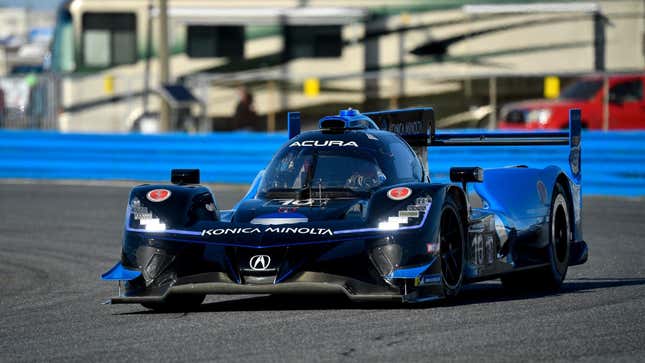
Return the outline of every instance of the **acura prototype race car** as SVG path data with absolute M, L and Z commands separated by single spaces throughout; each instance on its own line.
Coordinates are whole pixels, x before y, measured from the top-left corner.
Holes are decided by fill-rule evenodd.
M 509 133 L 488 132 L 436 133 L 433 114 L 431 107 L 366 113 L 348 109 L 319 120 L 319 130 L 300 133 L 300 113 L 289 113 L 289 139 L 278 151 L 265 169 L 259 173 L 245 197 L 231 210 L 219 210 L 210 188 L 199 184 L 199 169 L 172 170 L 170 185 L 140 185 L 132 189 L 127 206 L 121 260 L 101 277 L 119 281 L 119 294 L 109 300 L 112 304 L 139 303 L 151 309 L 189 309 L 201 304 L 206 294 L 304 294 L 341 293 L 353 300 L 379 299 L 418 302 L 457 295 L 466 283 L 501 277 L 504 286 L 557 289 L 561 286 L 569 266 L 585 263 L 588 251 L 581 229 L 580 111 L 571 109 L 569 131 Z M 434 183 L 429 179 L 427 149 L 455 145 L 570 145 L 569 171 L 555 166 L 534 169 L 523 165 L 490 169 L 458 165 L 450 169 L 450 183 Z

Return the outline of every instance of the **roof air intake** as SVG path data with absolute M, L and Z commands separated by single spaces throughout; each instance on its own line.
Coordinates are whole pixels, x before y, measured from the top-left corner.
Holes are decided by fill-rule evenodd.
M 348 108 L 349 109 L 340 110 L 339 115 L 327 116 L 319 120 L 319 129 L 378 129 L 378 127 L 372 119 L 365 115 L 361 114 L 359 110 Z

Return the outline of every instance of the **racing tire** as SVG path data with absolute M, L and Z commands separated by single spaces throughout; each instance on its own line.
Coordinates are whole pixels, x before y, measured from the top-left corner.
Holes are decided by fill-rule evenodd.
M 567 194 L 564 189 L 560 184 L 556 184 L 554 188 L 551 204 L 549 220 L 549 243 L 547 247 L 547 254 L 548 266 L 520 272 L 512 273 L 501 277 L 502 282 L 505 287 L 514 290 L 521 290 L 534 289 L 552 291 L 556 291 L 560 289 L 567 273 L 570 250 L 570 239 L 571 228 Z
M 463 221 L 461 219 L 458 205 L 450 195 L 448 195 L 443 205 L 440 219 L 439 238 L 440 251 L 439 256 L 441 260 L 441 282 L 444 295 L 447 298 L 453 298 L 458 295 L 462 287 L 464 278 L 465 258 L 465 233 Z
M 170 295 L 160 302 L 150 302 L 140 304 L 145 308 L 160 312 L 183 312 L 195 310 L 201 305 L 205 298 L 205 294 L 184 294 L 180 295 Z

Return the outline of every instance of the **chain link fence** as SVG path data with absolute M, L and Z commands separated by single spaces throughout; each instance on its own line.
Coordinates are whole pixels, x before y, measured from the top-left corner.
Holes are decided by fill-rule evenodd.
M 514 101 L 544 98 L 547 94 L 547 79 L 556 78 L 558 86 L 551 98 L 557 97 L 560 89 L 582 79 L 592 77 L 604 80 L 602 103 L 597 108 L 603 120 L 601 129 L 622 128 L 610 124 L 616 113 L 627 109 L 628 103 L 609 103 L 614 87 L 607 85 L 607 79 L 621 75 L 614 73 L 512 73 L 508 72 L 461 75 L 397 72 L 356 73 L 331 77 L 320 77 L 315 74 L 286 77 L 278 71 L 222 74 L 193 74 L 177 81 L 186 86 L 202 106 L 186 108 L 176 114 L 175 131 L 199 132 L 241 130 L 264 131 L 271 132 L 286 129 L 286 112 L 297 110 L 303 112 L 303 127 L 313 128 L 317 119 L 344 108 L 351 107 L 364 111 L 414 107 L 434 107 L 438 128 L 497 128 L 498 121 L 509 115 L 504 106 Z M 0 77 L 0 129 L 48 129 L 76 132 L 159 132 L 159 107 L 161 99 L 158 87 L 151 87 L 149 92 L 144 92 L 144 82 L 140 78 L 115 75 L 61 79 L 52 74 Z M 645 106 L 641 81 L 638 97 Z M 523 121 L 530 111 L 521 109 Z
M 53 75 L 49 74 L 34 75 L 0 77 L 0 128 L 11 129 L 58 129 L 58 99 L 59 95 L 57 78 Z

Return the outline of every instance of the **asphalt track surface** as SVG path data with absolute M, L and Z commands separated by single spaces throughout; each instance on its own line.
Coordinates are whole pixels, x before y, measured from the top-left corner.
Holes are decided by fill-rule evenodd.
M 643 361 L 645 353 L 645 240 L 642 236 L 645 219 L 645 200 L 586 198 L 584 202 L 584 232 L 590 247 L 590 258 L 587 264 L 571 268 L 562 292 L 556 294 L 508 293 L 495 281 L 476 284 L 466 290 L 458 302 L 406 306 L 391 304 L 357 304 L 334 297 L 289 299 L 264 296 L 208 297 L 200 310 L 186 313 L 155 313 L 136 305 L 101 305 L 116 290 L 115 284 L 100 281 L 99 275 L 111 267 L 119 257 L 121 230 L 128 189 L 123 187 L 1 183 L 0 188 L 0 362 L 23 361 L 112 361 L 121 360 L 282 362 L 287 361 L 491 361 L 540 360 Z M 241 190 L 218 190 L 220 206 L 230 207 L 241 194 Z

